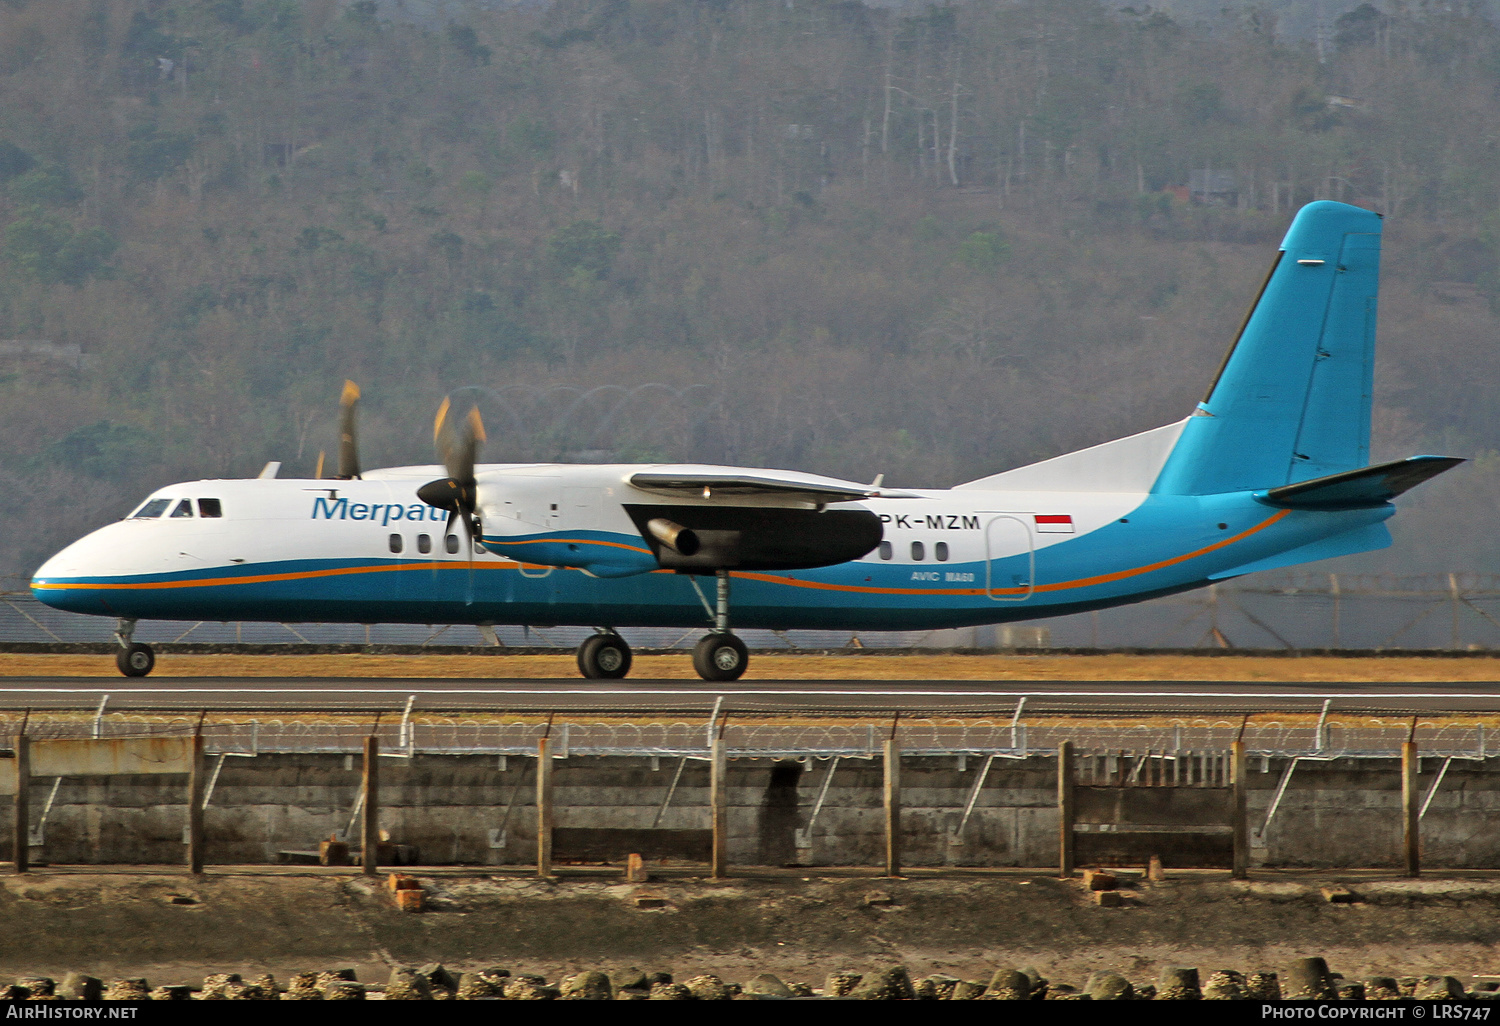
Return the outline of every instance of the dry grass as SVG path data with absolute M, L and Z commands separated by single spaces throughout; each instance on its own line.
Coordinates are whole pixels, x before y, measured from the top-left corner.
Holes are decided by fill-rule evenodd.
M 1055 680 L 1106 681 L 1110 680 L 1320 682 L 1489 682 L 1497 679 L 1497 666 L 1492 660 L 1415 657 L 1373 658 L 1106 655 L 1092 656 L 969 655 L 777 655 L 754 655 L 746 680 Z M 160 655 L 152 680 L 186 677 L 342 677 L 538 679 L 566 679 L 579 677 L 572 653 L 555 655 L 477 656 L 445 655 Z M 0 676 L 119 677 L 112 656 L 5 654 L 0 655 Z M 637 656 L 631 679 L 695 679 L 688 654 Z

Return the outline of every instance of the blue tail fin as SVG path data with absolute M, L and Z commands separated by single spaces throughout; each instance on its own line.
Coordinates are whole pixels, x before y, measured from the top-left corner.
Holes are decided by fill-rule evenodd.
M 1267 489 L 1364 467 L 1368 460 L 1381 226 L 1379 214 L 1336 202 L 1315 202 L 1301 208 L 1287 233 L 1276 262 L 1204 402 L 1189 419 L 1153 490 L 1173 494 L 1202 494 Z

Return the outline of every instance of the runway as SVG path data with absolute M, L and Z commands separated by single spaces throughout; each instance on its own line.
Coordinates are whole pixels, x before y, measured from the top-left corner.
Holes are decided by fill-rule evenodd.
M 699 712 L 708 717 L 716 707 L 722 711 L 867 713 L 888 712 L 1013 714 L 1024 698 L 1027 713 L 1134 714 L 1181 712 L 1223 713 L 1320 711 L 1326 701 L 1343 711 L 1500 712 L 1500 682 L 1377 683 L 1172 681 L 963 681 L 775 680 L 726 683 L 647 679 L 615 681 L 513 679 L 198 677 L 162 678 L 158 681 L 88 677 L 12 677 L 0 681 L 0 710 L 98 709 L 102 702 L 110 711 L 283 710 L 290 711 L 403 709 L 409 699 L 417 709 L 435 710 L 603 712 Z

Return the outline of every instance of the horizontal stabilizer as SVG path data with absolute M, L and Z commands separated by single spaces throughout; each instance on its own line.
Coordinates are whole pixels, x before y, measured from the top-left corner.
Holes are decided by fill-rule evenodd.
M 1255 497 L 1266 504 L 1283 508 L 1330 511 L 1375 507 L 1383 504 L 1431 478 L 1463 462 L 1461 458 L 1419 455 L 1407 459 L 1326 476 L 1257 492 Z

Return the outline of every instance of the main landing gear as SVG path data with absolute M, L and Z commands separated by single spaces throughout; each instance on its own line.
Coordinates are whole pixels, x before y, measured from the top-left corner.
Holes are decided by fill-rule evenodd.
M 623 638 L 611 630 L 601 630 L 581 644 L 577 653 L 578 666 L 583 676 L 590 679 L 622 679 L 628 674 L 632 660 L 631 650 Z
M 713 630 L 698 642 L 693 651 L 692 658 L 694 669 L 702 679 L 709 681 L 732 681 L 741 678 L 748 665 L 748 651 L 746 645 L 729 630 L 729 572 L 721 570 L 717 572 L 717 597 Z M 622 679 L 628 674 L 631 664 L 631 650 L 624 640 L 611 629 L 602 628 L 580 646 L 577 653 L 578 666 L 583 676 L 590 679 Z
M 149 645 L 131 641 L 137 620 L 121 618 L 114 636 L 119 648 L 116 655 L 117 667 L 122 674 L 129 677 L 144 677 L 152 671 L 155 660 L 154 653 Z

